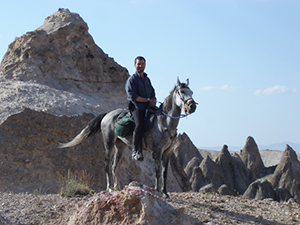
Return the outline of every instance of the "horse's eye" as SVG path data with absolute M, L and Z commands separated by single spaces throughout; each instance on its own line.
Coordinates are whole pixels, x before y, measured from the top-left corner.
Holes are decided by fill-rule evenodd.
M 180 90 L 180 93 L 182 94 L 186 93 L 182 90 Z

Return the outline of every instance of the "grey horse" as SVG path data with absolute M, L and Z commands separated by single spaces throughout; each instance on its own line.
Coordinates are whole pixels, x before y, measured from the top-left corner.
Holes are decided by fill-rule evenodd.
M 193 92 L 189 87 L 189 80 L 187 79 L 185 83 L 181 83 L 177 77 L 177 84 L 157 110 L 157 115 L 154 121 L 154 125 L 148 132 L 143 144 L 145 149 L 152 152 L 155 163 L 155 170 L 156 174 L 155 185 L 155 189 L 162 192 L 165 197 L 169 197 L 166 190 L 167 170 L 169 159 L 169 154 L 173 140 L 177 134 L 177 128 L 180 118 L 182 118 L 181 111 L 183 108 L 186 116 L 192 113 L 196 110 L 196 103 L 192 97 Z M 105 168 L 107 183 L 107 190 L 111 191 L 118 189 L 118 183 L 116 175 L 118 164 L 126 147 L 127 146 L 132 147 L 132 135 L 124 137 L 117 136 L 114 132 L 115 124 L 118 116 L 122 113 L 124 109 L 116 109 L 106 114 L 102 114 L 96 117 L 71 141 L 67 143 L 60 144 L 59 148 L 71 147 L 77 145 L 87 138 L 99 131 L 102 133 L 105 150 Z M 159 182 L 161 175 L 163 172 L 162 187 L 161 191 Z M 111 178 L 112 176 L 114 187 L 112 187 Z M 113 164 L 111 162 L 114 155 Z

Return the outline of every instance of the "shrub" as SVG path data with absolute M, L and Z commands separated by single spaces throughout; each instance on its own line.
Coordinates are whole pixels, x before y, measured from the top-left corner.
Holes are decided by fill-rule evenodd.
M 60 176 L 59 178 L 59 182 L 62 186 L 59 193 L 61 196 L 70 197 L 77 195 L 86 195 L 94 193 L 94 192 L 90 187 L 91 184 L 92 186 L 93 181 L 92 177 L 84 170 L 78 173 L 72 173 L 70 169 L 69 168 L 66 176 Z

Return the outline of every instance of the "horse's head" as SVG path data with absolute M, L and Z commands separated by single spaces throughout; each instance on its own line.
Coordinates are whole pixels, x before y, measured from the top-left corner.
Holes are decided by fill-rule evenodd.
M 181 83 L 179 80 L 179 78 L 177 78 L 177 84 L 175 88 L 174 94 L 176 98 L 175 102 L 178 107 L 183 108 L 186 115 L 193 113 L 196 109 L 196 104 L 197 104 L 192 97 L 193 93 L 191 89 L 189 87 L 189 79 L 187 79 L 185 83 Z

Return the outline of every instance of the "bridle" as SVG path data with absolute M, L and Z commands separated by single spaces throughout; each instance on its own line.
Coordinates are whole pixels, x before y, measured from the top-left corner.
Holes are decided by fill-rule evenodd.
M 179 117 L 175 117 L 171 116 L 164 112 L 163 111 L 162 109 L 156 106 L 156 110 L 157 109 L 164 115 L 172 119 L 180 119 L 188 116 L 187 111 L 189 106 L 188 102 L 190 101 L 190 104 L 194 103 L 197 104 L 199 104 L 195 102 L 192 97 L 190 97 L 187 99 L 185 101 L 181 94 L 179 90 L 180 89 L 182 88 L 176 88 L 176 93 L 179 97 L 180 99 L 184 104 L 184 110 L 185 114 L 181 114 Z M 149 107 L 148 107 L 146 111 L 146 115 L 147 114 Z M 189 89 L 190 90 L 187 86 L 186 89 Z
M 190 103 L 191 104 L 197 104 L 192 97 L 190 97 L 187 99 L 185 101 L 181 94 L 179 90 L 180 88 L 176 88 L 176 94 L 178 95 L 180 99 L 184 104 L 184 110 L 185 114 L 181 114 L 179 117 L 175 117 L 171 116 L 164 112 L 163 111 L 160 107 L 155 106 L 155 108 L 159 110 L 162 114 L 172 119 L 180 119 L 188 116 L 187 111 Z M 164 130 L 168 133 L 171 140 L 173 141 L 176 136 L 177 136 L 177 130 L 174 136 L 173 137 L 167 127 L 164 127 Z M 146 110 L 145 118 L 147 118 L 148 113 L 150 106 L 151 105 L 149 105 Z M 188 89 L 190 90 L 187 86 L 186 89 Z M 190 102 L 189 104 L 187 103 Z
M 187 113 L 189 105 L 190 104 L 199 104 L 197 103 L 196 103 L 192 97 L 190 97 L 187 99 L 185 101 L 181 94 L 179 90 L 180 89 L 182 88 L 177 89 L 179 88 L 176 88 L 176 93 L 179 97 L 180 99 L 184 104 L 184 108 L 185 116 L 189 115 Z M 191 90 L 187 87 L 184 88 L 189 90 Z

